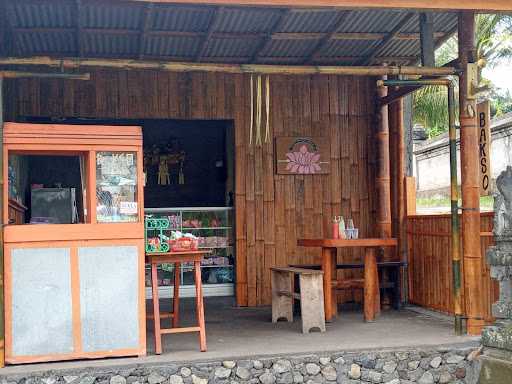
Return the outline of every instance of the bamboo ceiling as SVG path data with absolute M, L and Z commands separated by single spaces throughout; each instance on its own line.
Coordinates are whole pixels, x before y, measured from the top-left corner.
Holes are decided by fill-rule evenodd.
M 0 56 L 9 57 L 45 56 L 60 57 L 126 58 L 150 60 L 170 60 L 194 62 L 240 63 L 303 65 L 376 65 L 384 63 L 403 65 L 415 63 L 420 55 L 418 12 L 406 10 L 330 9 L 189 5 L 136 2 L 102 2 L 95 0 L 2 0 L 0 4 Z M 454 33 L 458 16 L 452 12 L 435 12 L 434 17 L 435 38 L 438 44 Z

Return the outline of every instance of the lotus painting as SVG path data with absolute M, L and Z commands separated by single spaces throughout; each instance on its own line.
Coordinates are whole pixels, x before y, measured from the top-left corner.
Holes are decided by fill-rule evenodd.
M 328 139 L 324 137 L 277 137 L 275 143 L 276 155 L 277 159 L 276 164 L 276 170 L 278 174 L 312 175 L 317 174 L 328 174 L 330 171 L 330 147 Z

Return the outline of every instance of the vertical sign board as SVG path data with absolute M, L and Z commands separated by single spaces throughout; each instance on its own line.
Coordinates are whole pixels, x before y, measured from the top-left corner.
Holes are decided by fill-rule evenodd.
M 490 114 L 490 102 L 487 100 L 477 105 L 477 111 L 479 135 L 479 151 L 480 177 L 479 181 L 480 185 L 480 195 L 485 196 L 491 194 L 491 159 L 490 155 L 491 137 Z

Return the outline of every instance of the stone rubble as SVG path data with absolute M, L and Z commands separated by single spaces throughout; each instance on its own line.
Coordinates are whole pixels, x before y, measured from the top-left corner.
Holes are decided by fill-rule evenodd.
M 164 365 L 150 365 L 138 364 L 131 367 L 115 368 L 97 368 L 85 370 L 76 370 L 40 372 L 31 376 L 20 374 L 10 376 L 0 375 L 0 384 L 336 384 L 459 384 L 474 383 L 472 366 L 478 363 L 477 348 L 432 348 L 432 349 L 372 352 L 340 352 L 319 356 L 314 354 L 285 356 L 278 358 L 260 358 L 252 360 L 229 360 L 214 362 L 171 363 Z

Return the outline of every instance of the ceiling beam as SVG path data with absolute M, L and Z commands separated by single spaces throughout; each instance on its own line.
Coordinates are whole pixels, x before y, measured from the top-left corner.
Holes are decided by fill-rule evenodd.
M 271 34 L 251 32 L 247 33 L 241 32 L 212 32 L 209 38 L 236 39 L 240 39 L 248 38 L 257 39 L 266 38 L 270 35 L 271 40 L 300 40 L 323 39 L 327 37 L 332 40 L 381 40 L 388 34 L 384 33 L 363 33 L 359 32 L 341 33 L 321 33 L 299 32 L 276 32 Z M 191 37 L 202 38 L 207 36 L 207 32 L 185 31 L 161 30 L 152 30 L 146 29 L 145 36 L 178 37 Z M 81 25 L 77 27 L 82 33 L 99 34 L 114 34 L 141 35 L 141 29 L 99 28 L 85 28 Z M 78 29 L 69 27 L 39 27 L 33 28 L 17 27 L 12 30 L 17 33 L 51 33 L 74 32 Z M 420 33 L 399 33 L 392 39 L 401 40 L 416 40 L 420 39 Z M 433 35 L 438 39 L 446 37 L 447 33 L 442 32 L 438 32 Z
M 379 101 L 382 105 L 389 104 L 420 89 L 422 87 L 416 86 L 414 87 L 405 87 L 393 90 L 390 89 L 387 96 L 383 98 Z M 458 31 L 458 27 L 457 25 L 449 31 L 447 33 L 445 36 L 437 40 L 435 44 L 434 51 L 438 49 L 442 45 Z M 457 58 L 443 65 L 443 67 L 450 67 L 459 68 L 459 62 L 458 58 Z M 426 76 L 421 79 L 432 79 L 432 77 Z M 416 58 L 415 61 L 411 60 L 411 62 L 417 62 Z
M 425 67 L 397 66 L 320 66 L 317 65 L 301 66 L 272 65 L 240 64 L 220 64 L 185 62 L 158 61 L 123 59 L 88 58 L 66 57 L 57 58 L 45 57 L 12 57 L 0 58 L 0 66 L 31 65 L 37 65 L 62 68 L 77 68 L 93 66 L 93 67 L 116 68 L 121 70 L 138 69 L 146 69 L 179 72 L 190 72 L 195 71 L 229 73 L 249 73 L 272 74 L 303 75 L 317 74 L 338 75 L 371 76 L 391 75 L 395 76 L 402 75 L 420 76 L 424 75 L 433 76 L 448 76 L 456 73 L 456 69 L 448 67 L 435 68 Z
M 431 13 L 422 13 L 419 15 L 420 31 L 421 60 L 423 66 L 435 66 L 435 48 L 434 25 L 434 15 Z
M 75 8 L 76 16 L 75 15 L 76 21 L 76 46 L 78 57 L 83 57 L 83 15 L 83 9 L 82 0 L 76 0 Z
M 389 43 L 394 37 L 398 35 L 401 30 L 417 13 L 411 12 L 407 12 L 401 19 L 398 23 L 382 40 L 372 51 L 369 55 L 361 60 L 360 65 L 369 65 L 373 60 Z
M 280 30 L 286 21 L 287 17 L 292 11 L 288 9 L 284 9 L 280 11 L 280 14 L 270 31 L 266 36 L 261 42 L 255 50 L 253 55 L 251 59 L 252 62 L 256 62 L 263 51 L 264 52 L 270 45 L 272 41 L 272 35 L 276 33 Z
M 138 55 L 141 60 L 144 56 L 145 49 L 147 38 L 147 33 L 149 29 L 151 21 L 152 14 L 153 8 L 153 4 L 149 3 L 144 7 L 143 14 L 141 22 L 141 26 L 139 40 Z
M 512 3 L 508 0 L 475 0 L 471 1 L 465 0 L 237 0 L 235 5 L 254 6 L 281 7 L 312 7 L 317 9 L 322 7 L 331 8 L 371 8 L 394 9 L 442 10 L 466 10 L 485 11 L 512 11 Z M 188 4 L 233 5 L 233 0 L 130 0 L 134 2 L 143 2 L 166 3 L 173 4 L 177 3 Z
M 201 61 L 201 59 L 206 53 L 207 48 L 210 40 L 215 30 L 224 11 L 224 7 L 214 8 L 206 34 L 196 56 L 196 61 Z
M 341 29 L 347 17 L 352 13 L 348 11 L 338 14 L 337 19 L 330 33 L 327 33 L 318 43 L 312 51 L 310 55 L 306 58 L 305 62 L 315 61 L 313 60 L 320 55 L 320 54 L 329 43 L 333 39 L 335 34 Z

